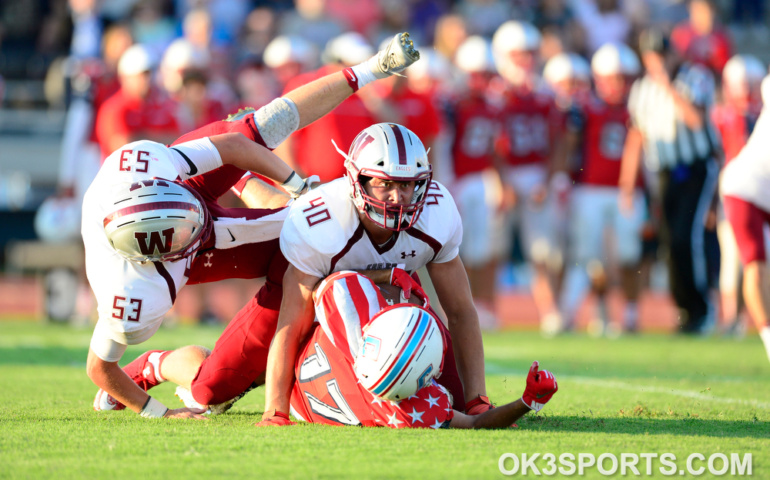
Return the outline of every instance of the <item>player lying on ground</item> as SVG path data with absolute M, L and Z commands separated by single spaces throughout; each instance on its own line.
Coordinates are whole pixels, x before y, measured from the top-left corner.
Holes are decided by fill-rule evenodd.
M 223 209 L 216 199 L 239 182 L 245 170 L 253 170 L 280 183 L 294 197 L 306 190 L 305 182 L 268 149 L 274 148 L 296 129 L 305 126 L 327 113 L 361 86 L 402 70 L 419 58 L 407 34 L 397 34 L 389 46 L 363 64 L 327 76 L 296 89 L 255 112 L 245 111 L 182 136 L 172 147 L 145 141 L 132 143 L 110 154 L 86 195 L 83 224 L 88 279 L 98 300 L 99 319 L 93 336 L 87 364 L 88 375 L 100 389 L 93 404 L 96 410 L 129 408 L 147 417 L 177 416 L 202 418 L 187 410 L 170 410 L 144 392 L 166 378 L 189 388 L 195 378 L 211 378 L 229 383 L 232 370 L 213 364 L 213 376 L 197 369 L 209 352 L 199 347 L 187 347 L 174 352 L 149 352 L 122 369 L 117 365 L 127 345 L 141 343 L 152 336 L 173 304 L 180 288 L 186 284 L 216 281 L 225 278 L 255 278 L 267 276 L 267 286 L 258 296 L 278 295 L 272 306 L 276 309 L 280 301 L 280 283 L 286 263 L 280 255 L 277 238 L 286 212 L 282 210 Z M 257 192 L 266 203 L 283 205 L 280 192 L 263 189 Z M 243 388 L 238 380 L 230 390 L 240 393 L 257 378 L 250 374 Z M 268 346 L 273 334 L 265 335 Z M 205 393 L 213 390 L 204 384 Z
M 490 407 L 485 388 L 483 347 L 477 314 L 473 303 L 466 273 L 458 254 L 462 235 L 460 216 L 449 192 L 440 183 L 432 181 L 432 169 L 421 141 L 414 133 L 399 124 L 380 123 L 363 130 L 353 142 L 345 161 L 347 176 L 328 183 L 305 195 L 292 205 L 280 235 L 281 250 L 290 264 L 283 279 L 283 297 L 275 336 L 269 350 L 266 375 L 266 413 L 288 415 L 290 394 L 294 380 L 294 363 L 299 351 L 300 342 L 310 330 L 314 318 L 311 294 L 316 284 L 335 271 L 382 269 L 381 277 L 373 277 L 377 283 L 398 283 L 399 268 L 411 273 L 426 265 L 447 320 L 452 339 L 457 339 L 457 349 L 453 350 L 450 340 L 444 373 L 439 381 L 452 393 L 455 410 L 481 414 Z
M 446 347 L 438 319 L 429 310 L 424 292 L 415 284 L 411 286 L 411 296 L 419 305 L 400 303 L 389 306 L 383 292 L 368 278 L 354 272 L 344 271 L 332 274 L 321 283 L 314 293 L 316 322 L 313 326 L 311 336 L 301 345 L 295 365 L 296 378 L 291 397 L 291 412 L 297 418 L 307 422 L 338 425 L 439 428 L 506 428 L 531 410 L 539 411 L 557 390 L 557 382 L 550 372 L 538 369 L 538 363 L 534 361 L 527 377 L 526 388 L 521 399 L 476 415 L 467 415 L 452 408 L 452 398 L 448 391 L 433 379 L 440 376 Z M 280 413 L 266 418 L 260 425 L 290 425 L 289 417 Z

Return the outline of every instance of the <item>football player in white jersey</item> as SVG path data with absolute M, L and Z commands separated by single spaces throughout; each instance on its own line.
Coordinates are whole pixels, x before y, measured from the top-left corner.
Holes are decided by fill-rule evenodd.
M 483 347 L 479 325 L 464 267 L 458 255 L 462 234 L 462 223 L 453 199 L 445 187 L 432 180 L 432 169 L 421 141 L 414 133 L 399 124 L 382 123 L 366 128 L 356 137 L 345 159 L 347 175 L 306 194 L 291 206 L 280 237 L 281 250 L 289 263 L 283 282 L 283 295 L 276 333 L 269 351 L 266 376 L 266 412 L 260 425 L 282 425 L 289 410 L 289 400 L 294 377 L 294 363 L 300 343 L 310 329 L 314 318 L 312 292 L 315 285 L 331 273 L 342 270 L 366 270 L 379 269 L 380 275 L 366 273 L 377 283 L 400 284 L 399 275 L 426 266 L 448 320 L 449 333 L 457 342 L 456 367 L 454 355 L 448 350 L 444 373 L 439 381 L 454 396 L 454 409 L 471 413 L 481 413 L 491 408 L 485 389 Z
M 269 150 L 279 145 L 289 134 L 323 116 L 363 85 L 401 71 L 420 57 L 406 33 L 395 35 L 389 45 L 366 62 L 322 78 L 294 90 L 258 110 L 245 111 L 187 134 L 170 147 L 147 141 L 133 142 L 119 149 L 108 157 L 85 197 L 82 229 L 86 251 L 87 274 L 98 301 L 99 320 L 93 336 L 87 363 L 88 375 L 100 389 L 93 404 L 96 410 L 129 408 L 145 417 L 201 417 L 189 409 L 169 410 L 145 391 L 168 379 L 189 389 L 209 351 L 200 347 L 187 347 L 171 352 L 148 352 L 122 369 L 117 364 L 128 345 L 141 343 L 154 334 L 182 286 L 228 278 L 255 278 L 268 275 L 282 265 L 274 266 L 273 257 L 280 257 L 277 238 L 287 210 L 223 209 L 215 200 L 235 184 L 245 171 L 254 171 L 275 181 L 294 197 L 306 190 L 305 182 Z M 259 192 L 267 202 L 281 202 L 282 193 Z

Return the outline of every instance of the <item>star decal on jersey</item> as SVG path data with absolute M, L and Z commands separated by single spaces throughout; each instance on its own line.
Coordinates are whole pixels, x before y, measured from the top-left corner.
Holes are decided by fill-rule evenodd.
M 399 428 L 399 424 L 405 423 L 405 422 L 398 419 L 397 417 L 397 413 L 395 412 L 390 416 L 388 416 L 388 425 L 392 425 L 396 428 Z
M 440 429 L 443 424 L 437 417 L 434 424 L 430 425 L 430 428 L 435 429 Z
M 412 413 L 407 413 L 412 419 L 412 424 L 416 423 L 417 422 L 424 423 L 422 419 L 423 414 L 424 415 L 425 411 L 421 412 L 417 411 L 413 406 L 413 410 Z
M 371 404 L 381 406 L 384 402 L 384 400 L 379 397 L 375 396 L 374 396 L 372 401 Z
M 424 399 L 429 403 L 429 407 L 439 406 L 438 405 L 438 401 L 440 397 L 432 397 L 432 395 L 429 395 L 427 399 Z

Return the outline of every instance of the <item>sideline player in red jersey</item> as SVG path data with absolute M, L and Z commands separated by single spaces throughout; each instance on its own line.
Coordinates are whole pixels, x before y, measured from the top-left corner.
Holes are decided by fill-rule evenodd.
M 770 160 L 768 156 L 770 145 L 770 116 L 766 107 L 760 115 L 753 132 L 739 155 L 726 166 L 720 180 L 720 192 L 723 196 L 725 212 L 734 233 L 744 270 L 743 293 L 747 308 L 763 341 L 768 358 L 770 359 L 770 271 L 768 267 L 765 240 L 765 231 L 770 223 Z M 767 105 L 770 100 L 770 81 L 766 76 L 761 87 L 763 102 Z
M 495 149 L 505 164 L 504 180 L 510 196 L 515 196 L 515 207 L 511 220 L 518 230 L 524 256 L 533 268 L 531 290 L 543 324 L 552 323 L 558 312 L 555 295 L 556 273 L 562 269 L 564 245 L 560 245 L 555 234 L 557 217 L 550 189 L 555 140 L 560 126 L 560 115 L 552 95 L 542 85 L 537 74 L 541 36 L 534 26 L 526 22 L 508 21 L 499 27 L 491 41 L 498 71 L 506 82 L 505 103 L 501 114 L 502 130 Z
M 596 87 L 596 96 L 580 105 L 575 104 L 568 115 L 567 129 L 560 152 L 562 164 L 566 165 L 572 157 L 578 156 L 582 161 L 579 169 L 572 170 L 576 183 L 571 196 L 570 229 L 570 255 L 562 295 L 562 312 L 565 323 L 559 328 L 566 330 L 573 328 L 575 314 L 583 299 L 589 284 L 599 299 L 597 316 L 588 329 L 597 336 L 614 332 L 614 325 L 609 324 L 605 297 L 613 271 L 619 268 L 621 284 L 626 298 L 624 325 L 625 330 L 636 330 L 637 300 L 640 288 L 637 266 L 641 255 L 641 229 L 646 215 L 642 190 L 637 188 L 622 211 L 618 203 L 620 166 L 629 119 L 626 101 L 631 83 L 640 71 L 640 63 L 635 53 L 627 45 L 610 43 L 603 46 L 594 54 L 591 65 Z M 611 233 L 612 242 L 608 244 L 605 240 L 607 233 Z
M 89 209 L 84 225 L 89 278 L 98 298 L 100 315 L 88 360 L 89 377 L 101 388 L 93 404 L 98 411 L 127 407 L 153 417 L 166 415 L 167 409 L 144 391 L 168 379 L 190 390 L 200 404 L 220 404 L 244 392 L 263 371 L 281 300 L 281 281 L 286 265 L 276 241 L 287 210 L 223 209 L 215 200 L 244 176 L 244 166 L 275 180 L 295 196 L 305 189 L 305 182 L 268 150 L 280 144 L 289 134 L 324 115 L 362 86 L 400 71 L 420 58 L 407 34 L 397 34 L 387 48 L 357 67 L 330 75 L 298 88 L 256 111 L 242 111 L 227 120 L 211 124 L 182 137 L 170 148 L 151 142 L 137 142 L 115 152 L 103 166 L 86 203 Z M 141 343 L 155 332 L 183 284 L 209 282 L 227 278 L 255 278 L 267 276 L 266 284 L 228 326 L 211 355 L 203 347 L 191 346 L 171 352 L 149 351 L 122 369 L 117 364 L 127 345 Z M 172 181 L 214 170 L 181 184 Z M 124 195 L 113 201 L 118 190 Z M 156 181 L 155 176 L 171 181 Z
M 451 103 L 451 123 L 454 127 L 451 151 L 454 181 L 450 189 L 457 204 L 463 223 L 463 238 L 460 247 L 460 254 L 466 269 L 481 328 L 494 330 L 498 325 L 495 310 L 497 271 L 505 243 L 502 239 L 503 187 L 501 173 L 494 154 L 494 141 L 500 130 L 498 111 L 489 100 L 489 83 L 496 76 L 490 41 L 478 36 L 471 36 L 460 45 L 455 56 L 455 64 L 466 76 L 467 89 L 457 92 L 457 99 Z
M 755 126 L 762 108 L 760 86 L 767 70 L 760 60 L 752 55 L 734 55 L 726 64 L 722 76 L 722 99 L 711 112 L 713 122 L 720 134 L 725 157 L 724 168 L 737 156 L 745 145 Z M 736 241 L 729 222 L 725 217 L 723 203 L 721 203 L 717 212 L 717 232 L 720 252 L 719 285 L 722 317 L 726 333 L 740 336 L 745 333 L 745 322 L 740 318 L 739 297 L 738 292 L 741 276 L 740 258 Z
M 291 400 L 291 414 L 302 421 L 333 425 L 383 426 L 393 428 L 506 428 L 531 410 L 539 411 L 558 390 L 557 382 L 550 372 L 539 369 L 536 361 L 530 369 L 524 394 L 520 400 L 487 411 L 478 415 L 468 415 L 452 408 L 452 398 L 448 391 L 432 379 L 440 375 L 445 352 L 438 319 L 422 306 L 427 304 L 426 295 L 416 283 L 397 290 L 405 297 L 410 290 L 410 299 L 392 298 L 396 305 L 391 305 L 371 279 L 351 271 L 340 271 L 329 276 L 318 285 L 313 294 L 316 320 L 309 337 L 300 347 L 295 366 L 295 379 Z M 290 423 L 287 417 L 277 416 L 266 423 L 285 424 Z M 412 303 L 397 303 L 406 299 Z

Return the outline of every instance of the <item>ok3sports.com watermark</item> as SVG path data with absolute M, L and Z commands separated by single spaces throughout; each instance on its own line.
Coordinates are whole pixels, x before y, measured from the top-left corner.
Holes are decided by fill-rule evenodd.
M 559 455 L 551 453 L 519 453 L 504 453 L 499 457 L 498 466 L 501 473 L 508 476 L 559 476 L 582 475 L 589 471 L 595 471 L 602 475 L 641 476 L 649 476 L 659 474 L 665 476 L 686 475 L 697 476 L 707 474 L 715 476 L 727 475 L 736 476 L 752 476 L 752 453 L 715 453 L 708 455 L 700 453 L 692 453 L 682 460 L 672 453 L 605 453 L 598 455 L 591 453 L 563 453 Z

